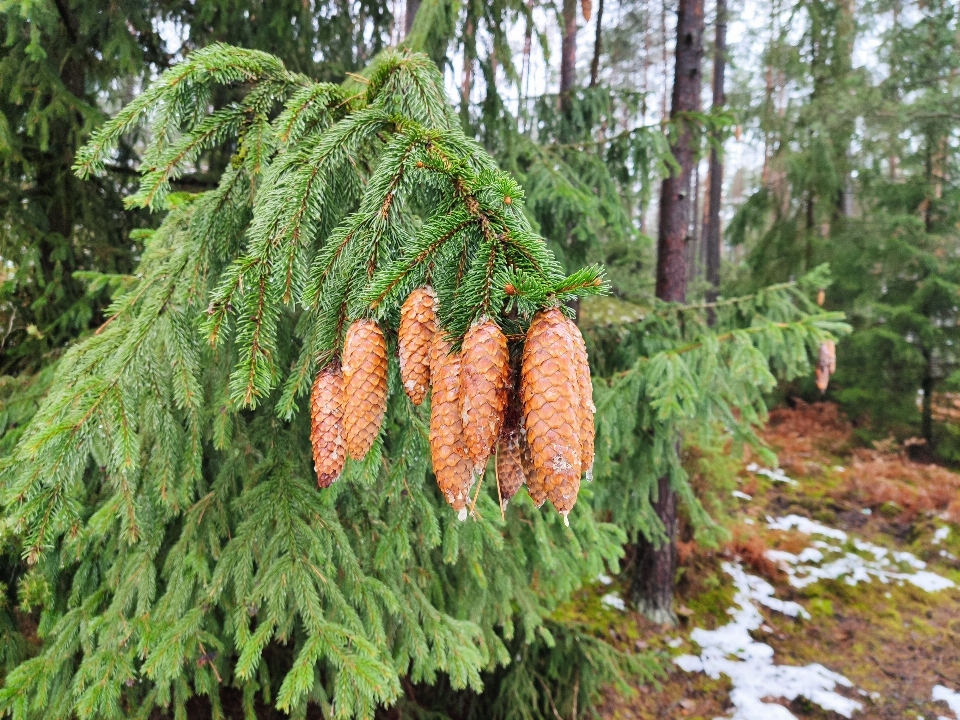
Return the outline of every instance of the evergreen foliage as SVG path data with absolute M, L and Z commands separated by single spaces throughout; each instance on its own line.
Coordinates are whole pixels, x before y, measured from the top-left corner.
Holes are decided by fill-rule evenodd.
M 583 487 L 568 530 L 555 514 L 538 511 L 521 491 L 502 520 L 492 476 L 478 488 L 470 521 L 457 523 L 429 476 L 428 409 L 409 404 L 392 361 L 386 427 L 371 453 L 323 493 L 313 487 L 306 399 L 314 374 L 338 352 L 348 322 L 365 316 L 396 329 L 399 306 L 410 290 L 428 281 L 438 290 L 442 326 L 456 343 L 479 316 L 494 316 L 515 340 L 536 308 L 604 291 L 597 262 L 608 261 L 616 294 L 638 300 L 647 293 L 646 242 L 638 223 L 657 177 L 671 169 L 667 127 L 632 125 L 607 135 L 625 104 L 635 111 L 647 98 L 598 88 L 576 92 L 564 114 L 550 96 L 537 103 L 533 135 L 523 135 L 499 98 L 487 57 L 487 98 L 469 139 L 446 99 L 440 73 L 423 55 L 386 50 L 363 74 L 338 85 L 344 68 L 380 47 L 375 42 L 329 66 L 312 65 L 309 53 L 295 53 L 286 65 L 273 55 L 216 44 L 191 53 L 103 126 L 77 157 L 76 170 L 89 184 L 130 155 L 135 139 L 143 176 L 127 207 L 164 212 L 159 228 L 132 236 L 143 248 L 137 268 L 94 265 L 79 277 L 94 295 L 113 295 L 108 320 L 32 383 L 8 381 L 2 466 L 3 538 L 26 562 L 11 594 L 40 617 L 38 648 L 29 647 L 4 614 L 6 676 L 0 708 L 15 717 L 146 717 L 159 708 L 183 718 L 190 697 L 203 696 L 217 717 L 223 686 L 238 689 L 249 718 L 261 702 L 303 718 L 309 702 L 334 717 L 370 717 L 379 705 L 395 703 L 409 714 L 451 713 L 463 703 L 475 717 L 541 718 L 586 708 L 613 678 L 656 676 L 652 658 L 624 654 L 550 614 L 585 580 L 615 569 L 625 540 L 661 535 L 650 503 L 659 477 L 668 474 L 705 540 L 719 535 L 687 483 L 675 442 L 678 436 L 759 444 L 751 430 L 764 416 L 763 394 L 780 378 L 804 375 L 819 342 L 845 330 L 839 314 L 820 311 L 808 297 L 827 282 L 824 273 L 706 306 L 655 305 L 641 321 L 586 328 L 598 407 L 597 482 Z M 442 60 L 455 19 L 447 2 L 425 0 L 408 42 Z M 191 44 L 226 27 L 264 37 L 240 15 L 191 4 Z M 524 2 L 471 6 L 476 23 L 498 28 L 527 11 Z M 196 194 L 180 192 L 197 167 L 208 167 L 214 187 Z M 730 118 L 699 115 L 682 120 L 707 131 L 725 128 Z M 401 689 L 408 680 L 422 689 L 415 700 Z M 384 20 L 371 2 L 370 23 Z
M 133 230 L 153 224 L 151 216 L 122 202 L 135 183 L 143 138 L 135 133 L 125 136 L 102 174 L 81 183 L 71 170 L 75 154 L 97 124 L 135 96 L 148 80 L 164 70 L 182 53 L 220 41 L 269 50 L 293 69 L 319 79 L 341 82 L 347 72 L 361 69 L 383 46 L 391 17 L 383 0 L 363 0 L 353 3 L 295 0 L 230 2 L 159 0 L 91 3 L 80 0 L 47 0 L 0 4 L 0 35 L 4 40 L 0 63 L 0 212 L 5 229 L 0 244 L 4 266 L 0 274 L 0 372 L 35 370 L 73 339 L 102 323 L 109 298 L 103 285 L 93 292 L 78 272 L 130 274 L 142 251 Z M 205 190 L 216 184 L 234 149 L 227 144 L 214 144 L 187 158 L 176 188 L 183 191 Z M 219 107 L 238 100 L 239 89 L 217 88 L 211 100 Z M 167 48 L 163 28 L 182 33 L 182 48 Z
M 57 379 L 4 467 L 3 494 L 7 522 L 31 568 L 21 583 L 21 601 L 41 608 L 43 650 L 11 672 L 0 695 L 0 707 L 15 716 L 145 717 L 158 705 L 180 714 L 193 693 L 206 695 L 216 713 L 221 682 L 242 687 L 249 714 L 255 695 L 301 717 L 309 700 L 340 717 L 365 717 L 400 694 L 399 675 L 431 683 L 443 672 L 454 687 L 480 688 L 481 671 L 510 661 L 507 642 L 551 637 L 542 617 L 584 579 L 616 563 L 623 536 L 615 526 L 597 521 L 583 502 L 566 530 L 558 516 L 538 512 L 525 497 L 512 503 L 508 522 L 501 521 L 492 481 L 476 499 L 474 522 L 458 523 L 427 478 L 426 416 L 403 397 L 394 365 L 386 432 L 370 454 L 328 492 L 316 492 L 310 469 L 307 413 L 296 411 L 317 363 L 337 349 L 346 320 L 370 312 L 393 327 L 399 300 L 430 271 L 447 332 L 457 338 L 476 316 L 510 311 L 514 325 L 552 295 L 559 299 L 601 291 L 597 268 L 564 277 L 523 216 L 520 188 L 455 127 L 435 66 L 418 55 L 387 54 L 358 90 L 314 83 L 263 53 L 214 44 L 163 75 L 144 95 L 97 132 L 76 163 L 81 176 L 96 172 L 145 112 L 151 119 L 150 162 L 132 204 L 170 209 L 159 229 L 148 238 L 135 278 L 116 293 L 110 318 L 95 335 L 73 347 L 57 366 Z M 169 184 L 190 152 L 235 133 L 237 152 L 217 188 L 193 197 L 169 193 Z M 214 83 L 249 85 L 244 100 L 207 115 L 201 111 Z M 505 281 L 520 290 L 507 303 Z
M 639 534 L 655 544 L 662 538 L 662 527 L 649 502 L 656 496 L 658 479 L 667 476 L 683 502 L 696 532 L 707 542 L 719 530 L 689 486 L 680 453 L 681 432 L 692 444 L 707 448 L 726 436 L 733 443 L 732 452 L 748 443 L 769 462 L 776 463 L 770 451 L 761 444 L 753 431 L 766 420 L 766 394 L 775 388 L 778 380 L 808 376 L 820 343 L 849 331 L 841 313 L 823 312 L 810 298 L 815 288 L 827 283 L 826 268 L 821 267 L 799 281 L 766 288 L 747 296 L 688 306 L 657 302 L 647 316 L 633 323 L 590 327 L 587 335 L 600 379 L 594 382 L 597 417 L 597 458 L 594 471 L 600 479 L 593 506 L 635 539 Z
M 827 296 L 827 307 L 847 312 L 855 331 L 838 346 L 838 372 L 829 392 L 851 416 L 861 420 L 860 435 L 867 440 L 893 432 L 900 438 L 920 434 L 943 458 L 955 458 L 955 428 L 937 425 L 932 414 L 937 393 L 955 388 L 956 301 L 958 276 L 957 187 L 952 179 L 958 158 L 953 143 L 958 92 L 958 17 L 955 9 L 943 3 L 877 6 L 869 21 L 854 22 L 851 4 L 841 2 L 804 4 L 800 9 L 804 35 L 791 35 L 785 25 L 772 37 L 766 62 L 797 88 L 796 96 L 781 104 L 769 83 L 763 95 L 739 96 L 741 115 L 765 135 L 769 155 L 759 187 L 739 208 L 728 233 L 732 243 L 747 245 L 749 278 L 737 272 L 736 282 L 746 279 L 753 287 L 794 277 L 799 269 L 829 261 L 836 282 Z M 882 68 L 853 68 L 852 46 L 856 36 L 871 29 L 879 41 L 877 53 Z M 812 383 L 797 390 L 814 395 Z

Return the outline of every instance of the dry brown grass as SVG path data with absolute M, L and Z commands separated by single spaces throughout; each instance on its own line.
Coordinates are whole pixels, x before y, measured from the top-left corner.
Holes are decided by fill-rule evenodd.
M 822 402 L 813 404 L 798 402 L 794 408 L 783 408 L 772 411 L 764 437 L 778 452 L 781 465 L 787 472 L 800 476 L 813 477 L 823 473 L 823 467 L 841 458 L 847 466 L 844 483 L 838 494 L 865 507 L 877 508 L 886 504 L 894 510 L 899 506 L 901 519 L 911 519 L 919 513 L 929 511 L 944 513 L 953 521 L 960 521 L 960 475 L 939 465 L 917 462 L 909 459 L 905 448 L 911 441 L 899 445 L 891 439 L 876 443 L 873 448 L 852 448 L 852 427 L 835 404 Z
M 738 525 L 734 527 L 732 537 L 725 545 L 724 554 L 738 559 L 756 572 L 769 579 L 775 580 L 779 578 L 781 573 L 776 563 L 768 558 L 766 554 L 768 547 L 765 541 L 756 530 L 744 525 Z

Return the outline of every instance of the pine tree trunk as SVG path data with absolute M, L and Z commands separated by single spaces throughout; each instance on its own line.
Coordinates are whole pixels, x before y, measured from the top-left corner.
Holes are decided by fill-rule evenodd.
M 718 151 L 715 147 L 711 149 L 709 164 L 709 205 L 707 226 L 704 240 L 705 244 L 706 281 L 713 287 L 707 292 L 707 301 L 714 302 L 719 295 L 721 252 L 721 231 L 720 212 L 722 199 L 723 163 Z M 716 22 L 714 56 L 712 106 L 714 111 L 722 109 L 725 104 L 724 82 L 726 53 L 726 0 L 716 0 Z
M 686 299 L 686 247 L 690 223 L 692 199 L 691 187 L 694 159 L 694 150 L 692 133 L 684 121 L 680 121 L 672 151 L 680 170 L 663 181 L 661 191 L 658 244 L 656 295 L 663 300 L 681 302 Z M 672 96 L 671 119 L 679 121 L 683 114 L 700 110 L 702 40 L 704 16 L 703 11 L 703 0 L 679 0 L 675 78 Z
M 421 4 L 421 0 L 406 0 L 406 5 L 404 23 L 405 35 L 409 35 L 413 26 L 415 18 Z
M 471 50 L 475 50 L 475 46 L 471 48 L 472 43 L 465 42 L 464 51 L 461 87 L 461 114 L 464 120 L 465 128 L 469 122 L 469 111 L 470 97 L 472 92 L 474 63 L 475 63 L 474 54 Z M 465 25 L 465 30 L 468 37 L 472 36 L 474 32 L 474 21 L 472 17 L 468 16 Z
M 602 19 L 604 8 L 604 0 L 599 0 L 597 13 L 594 52 L 591 67 L 590 87 L 596 87 L 598 80 L 600 56 L 602 49 Z
M 564 32 L 561 51 L 561 69 L 559 95 L 561 109 L 565 112 L 569 111 L 571 104 L 571 95 L 575 82 L 576 48 L 577 20 L 577 0 L 563 0 L 563 10 Z
M 683 302 L 686 298 L 686 248 L 691 216 L 691 180 L 694 158 L 693 138 L 689 127 L 681 122 L 672 151 L 680 169 L 678 173 L 665 179 L 661 188 L 656 287 L 656 296 L 666 301 Z M 656 547 L 643 539 L 638 543 L 632 579 L 631 598 L 637 608 L 655 622 L 676 623 L 673 607 L 674 578 L 676 565 L 677 498 L 667 476 L 658 480 L 658 495 L 654 508 L 665 529 L 667 541 Z M 702 41 L 704 18 L 704 0 L 678 0 L 675 80 L 672 95 L 671 118 L 678 121 L 685 113 L 700 110 Z

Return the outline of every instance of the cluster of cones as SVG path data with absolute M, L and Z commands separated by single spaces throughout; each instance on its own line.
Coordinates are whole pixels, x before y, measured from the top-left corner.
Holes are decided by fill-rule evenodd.
M 580 330 L 555 307 L 536 313 L 527 332 L 517 372 L 512 372 L 507 338 L 493 320 L 484 318 L 473 324 L 464 337 L 460 352 L 453 352 L 437 322 L 435 293 L 428 286 L 413 291 L 402 307 L 398 341 L 401 380 L 407 396 L 418 406 L 431 391 L 430 445 L 434 472 L 441 491 L 463 520 L 466 516 L 471 489 L 493 455 L 502 507 L 525 483 L 528 493 L 538 507 L 548 498 L 565 518 L 576 502 L 582 473 L 590 477 L 594 453 L 594 405 L 585 345 Z M 368 452 L 378 434 L 387 405 L 387 344 L 381 328 L 372 320 L 358 320 L 347 330 L 342 363 L 332 363 L 318 374 L 311 397 L 311 439 L 319 485 L 326 488 L 339 476 L 347 456 L 359 460 Z

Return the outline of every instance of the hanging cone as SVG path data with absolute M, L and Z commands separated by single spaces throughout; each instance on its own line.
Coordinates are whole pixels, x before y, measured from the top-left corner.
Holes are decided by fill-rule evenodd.
M 580 402 L 578 406 L 578 425 L 582 465 L 587 481 L 592 480 L 595 446 L 595 431 L 594 418 L 596 410 L 593 400 L 593 391 L 586 347 L 581 331 L 573 321 L 568 319 L 567 325 L 574 347 L 574 358 Z
M 527 442 L 530 447 L 533 466 L 541 475 L 547 496 L 565 518 L 576 502 L 582 468 L 579 432 L 579 386 L 574 355 L 574 343 L 570 335 L 566 319 L 556 307 L 535 314 L 527 334 L 522 360 L 520 391 Z
M 435 341 L 434 356 L 437 362 L 433 365 L 430 428 L 429 439 L 434 472 L 439 486 L 447 501 L 460 515 L 461 520 L 466 519 L 466 503 L 474 478 L 463 437 L 459 398 L 461 366 L 460 354 L 449 354 L 450 345 L 437 334 Z
M 488 319 L 472 325 L 465 336 L 462 347 L 462 363 L 460 393 L 461 417 L 468 454 L 478 475 L 482 473 L 503 425 L 504 413 L 506 405 L 510 371 L 506 337 L 495 323 Z
M 496 476 L 499 487 L 501 503 L 502 508 L 505 509 L 508 502 L 519 490 L 526 480 L 521 461 L 521 457 L 519 433 L 513 432 L 507 437 L 500 440 L 497 447 L 496 468 Z
M 379 433 L 386 407 L 387 385 L 387 351 L 385 337 L 375 321 L 365 319 L 354 322 L 347 331 L 343 354 L 343 372 L 345 383 L 344 433 L 347 452 L 352 459 L 360 460 L 367 454 Z
M 430 357 L 436 326 L 435 304 L 436 296 L 432 288 L 428 286 L 413 290 L 402 306 L 398 338 L 400 375 L 404 389 L 414 405 L 420 405 L 425 398 L 430 382 Z
M 534 466 L 532 451 L 526 439 L 526 432 L 521 429 L 519 444 L 521 465 L 525 478 L 528 495 L 536 507 L 541 507 L 547 499 L 546 487 L 542 472 Z
M 324 488 L 329 487 L 339 476 L 343 469 L 346 456 L 345 440 L 343 430 L 344 394 L 344 378 L 337 362 L 328 366 L 317 375 L 311 394 L 311 441 L 315 469 L 319 487 Z
M 818 365 L 816 369 L 816 384 L 821 393 L 825 393 L 829 383 L 829 379 L 836 369 L 836 362 L 835 343 L 832 339 L 820 343 L 819 352 Z

